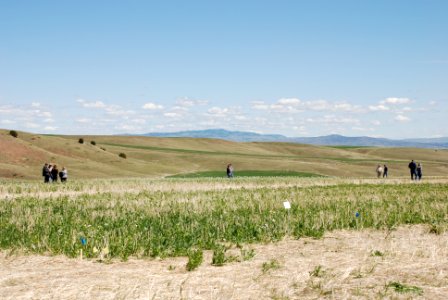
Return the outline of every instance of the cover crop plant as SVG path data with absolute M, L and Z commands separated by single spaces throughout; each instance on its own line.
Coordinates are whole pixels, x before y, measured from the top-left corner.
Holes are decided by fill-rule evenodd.
M 223 262 L 218 250 L 223 242 L 238 245 L 253 243 L 278 241 L 288 234 L 295 238 L 306 237 L 321 237 L 324 232 L 337 229 L 392 228 L 402 224 L 435 224 L 445 227 L 448 219 L 448 186 L 444 184 L 361 184 L 343 183 L 332 185 L 308 185 L 308 179 L 291 179 L 295 186 L 281 186 L 282 179 L 270 179 L 262 180 L 260 186 L 245 188 L 240 186 L 250 186 L 251 179 L 224 181 L 211 181 L 207 179 L 131 180 L 123 182 L 111 180 L 87 182 L 69 182 L 63 185 L 53 185 L 18 183 L 7 183 L 0 188 L 0 248 L 36 253 L 61 254 L 76 258 L 82 249 L 85 257 L 98 257 L 98 249 L 108 249 L 108 257 L 126 259 L 131 256 L 144 257 L 188 256 L 192 249 L 216 250 L 216 264 Z M 286 199 L 291 202 L 290 217 L 281 203 Z M 85 237 L 87 242 L 84 246 L 79 241 L 79 237 Z

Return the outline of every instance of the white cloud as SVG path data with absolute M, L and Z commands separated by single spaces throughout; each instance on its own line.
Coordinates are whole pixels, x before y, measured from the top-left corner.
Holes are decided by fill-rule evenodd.
M 386 111 L 390 110 L 390 108 L 382 104 L 374 106 L 372 105 L 368 107 L 370 111 Z
M 346 102 L 341 102 L 339 103 L 335 103 L 334 106 L 334 111 L 355 112 L 363 112 L 365 109 L 358 105 L 354 105 Z
M 359 124 L 360 122 L 361 121 L 355 118 L 345 117 L 340 117 L 333 115 L 325 115 L 324 117 L 318 118 L 308 118 L 307 117 L 306 122 L 310 123 L 314 123 L 333 124 Z
M 354 126 L 356 127 L 352 127 L 352 130 L 363 132 L 371 132 L 376 130 L 374 128 L 358 127 Z
M 114 105 L 110 105 L 105 108 L 106 113 L 110 115 L 117 116 L 121 116 L 125 118 L 130 115 L 132 115 L 136 113 L 135 111 L 131 110 L 125 110 L 120 107 L 122 106 Z
M 48 126 L 44 127 L 44 130 L 49 131 L 54 131 L 58 128 L 57 127 L 51 126 Z
M 133 119 L 130 121 L 136 124 L 146 124 L 147 121 L 144 119 Z
M 380 124 L 382 123 L 378 120 L 374 120 L 370 122 L 372 123 L 371 124 L 375 125 L 376 126 L 382 125 Z
M 315 101 L 308 101 L 305 103 L 307 108 L 311 110 L 321 111 L 330 110 L 331 110 L 331 106 L 328 101 L 324 100 L 317 100 Z
M 150 102 L 146 103 L 142 106 L 143 109 L 148 110 L 158 110 L 163 109 L 163 106 L 161 105 Z
M 305 111 L 322 111 L 335 112 L 340 111 L 352 113 L 357 113 L 365 111 L 361 106 L 352 104 L 347 102 L 332 102 L 325 100 L 302 101 L 297 98 L 282 98 L 272 104 L 267 104 L 262 101 L 252 101 L 252 108 L 258 110 L 264 110 L 273 112 L 284 113 L 301 113 Z
M 200 105 L 207 105 L 208 103 L 208 101 L 206 100 L 193 100 L 186 97 L 177 100 L 176 103 L 179 106 L 186 107 L 190 107 Z
M 179 111 L 186 112 L 188 111 L 188 108 L 184 106 L 180 106 L 179 105 L 171 107 L 171 110 L 175 111 Z
M 282 99 L 278 100 L 278 103 L 284 105 L 288 105 L 295 106 L 300 104 L 301 102 L 301 100 L 296 98 L 280 98 Z
M 279 102 L 276 102 L 276 103 L 269 105 L 266 110 L 273 112 L 280 113 L 298 113 L 302 112 L 302 110 L 298 108 L 298 103 L 294 103 L 293 105 L 287 104 L 283 104 Z M 263 105 L 258 105 L 258 108 L 264 110 Z
M 294 131 L 297 131 L 302 134 L 306 134 L 307 132 L 307 130 L 305 126 L 294 126 L 292 127 Z
M 5 119 L 6 120 L 1 120 L 0 123 L 8 125 L 9 124 L 15 124 L 16 122 L 11 120 Z
M 81 119 L 76 119 L 76 122 L 84 124 L 90 123 L 93 122 L 89 119 L 85 118 L 79 118 Z
M 410 118 L 401 114 L 397 115 L 394 119 L 397 121 L 402 122 L 406 122 L 410 121 Z
M 166 117 L 173 118 L 178 118 L 182 116 L 182 114 L 174 112 L 166 112 L 168 113 L 164 113 L 165 118 Z
M 393 97 L 389 97 L 379 103 L 384 104 L 388 104 L 395 105 L 406 104 L 411 103 L 411 99 L 407 98 L 401 98 Z
M 115 125 L 115 129 L 117 129 L 123 131 L 131 131 L 129 132 L 135 131 L 133 132 L 140 131 L 142 128 L 140 126 L 136 126 L 127 124 L 120 124 L 116 126 Z
M 247 120 L 249 119 L 245 116 L 241 115 L 236 115 L 233 117 L 237 120 L 242 121 Z
M 25 124 L 24 122 L 24 127 L 27 128 L 33 129 L 34 128 L 39 128 L 40 126 L 39 124 L 31 122 L 26 122 Z
M 229 110 L 228 108 L 212 107 L 206 112 L 209 112 L 207 113 L 216 117 L 223 117 L 228 115 L 229 114 Z
M 0 114 L 9 114 L 12 110 L 12 108 L 8 106 L 0 106 Z
M 35 107 L 36 108 L 41 106 L 41 104 L 37 102 L 32 102 L 31 105 L 31 107 Z
M 87 108 L 101 109 L 105 111 L 108 115 L 116 116 L 120 116 L 124 118 L 128 117 L 127 116 L 135 114 L 136 112 L 132 110 L 127 110 L 123 109 L 120 105 L 116 105 L 114 104 L 108 105 L 101 101 L 99 101 L 89 102 L 83 99 L 77 99 L 76 101 L 82 105 L 82 107 Z
M 253 109 L 260 110 L 267 110 L 269 109 L 269 105 L 265 104 L 265 102 L 261 101 L 253 101 L 251 102 L 251 106 Z
M 43 122 L 46 123 L 54 123 L 55 121 L 55 120 L 51 118 L 46 118 L 48 119 L 44 119 Z
M 80 99 L 81 101 L 77 100 L 82 104 L 83 107 L 88 108 L 105 108 L 106 106 L 106 104 L 101 101 L 89 102 L 88 102 L 84 100 Z

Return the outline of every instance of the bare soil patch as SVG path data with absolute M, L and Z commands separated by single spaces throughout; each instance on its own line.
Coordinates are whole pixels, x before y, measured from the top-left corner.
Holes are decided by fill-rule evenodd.
M 71 259 L 61 256 L 56 257 L 12 254 L 0 251 L 0 299 L 316 299 L 320 298 L 335 299 L 357 298 L 364 299 L 390 298 L 397 299 L 446 299 L 448 294 L 448 232 L 438 235 L 430 233 L 428 226 L 405 226 L 392 231 L 365 230 L 361 231 L 337 231 L 328 233 L 318 240 L 307 238 L 296 240 L 287 239 L 274 244 L 244 246 L 255 250 L 255 256 L 248 261 L 228 263 L 221 267 L 211 266 L 211 252 L 205 252 L 204 262 L 196 271 L 186 272 L 187 258 L 177 258 L 144 260 L 134 259 L 124 262 L 117 261 L 102 263 L 92 260 Z M 388 284 L 395 282 L 411 288 L 399 291 Z M 263 268 L 263 264 L 273 262 L 276 268 Z

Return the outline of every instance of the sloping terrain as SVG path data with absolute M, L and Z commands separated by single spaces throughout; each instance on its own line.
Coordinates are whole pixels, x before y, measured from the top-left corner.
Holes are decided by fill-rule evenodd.
M 377 164 L 387 163 L 392 176 L 399 177 L 408 175 L 407 164 L 409 160 L 416 159 L 424 164 L 424 175 L 438 176 L 448 174 L 448 150 L 402 148 L 334 147 L 316 146 L 286 143 L 273 143 L 255 142 L 241 143 L 222 140 L 194 138 L 167 138 L 132 136 L 79 136 L 43 135 L 20 132 L 18 138 L 11 137 L 8 131 L 0 129 L 0 178 L 14 178 L 37 179 L 41 178 L 41 168 L 45 162 L 56 164 L 60 167 L 65 166 L 69 171 L 70 178 L 148 177 L 161 177 L 179 174 L 209 171 L 224 171 L 227 164 L 232 162 L 237 177 L 239 170 L 288 171 L 301 172 L 327 176 L 356 177 L 372 177 Z M 126 154 L 126 159 L 118 157 L 120 153 Z M 77 140 L 82 137 L 85 141 L 82 145 Z M 96 144 L 92 145 L 93 140 Z

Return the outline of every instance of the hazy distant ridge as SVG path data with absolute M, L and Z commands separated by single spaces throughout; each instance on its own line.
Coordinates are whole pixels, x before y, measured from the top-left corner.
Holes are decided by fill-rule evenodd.
M 427 138 L 409 139 L 397 140 L 382 138 L 375 138 L 366 136 L 354 137 L 349 137 L 335 134 L 331 135 L 314 137 L 288 137 L 276 134 L 260 134 L 252 132 L 236 131 L 230 131 L 222 129 L 209 129 L 205 130 L 170 132 L 156 132 L 143 134 L 143 136 L 162 137 L 180 137 L 203 138 L 210 138 L 221 139 L 240 142 L 286 142 L 307 144 L 316 145 L 343 146 L 367 146 L 390 147 L 405 147 L 428 148 L 448 148 L 448 137 L 436 138 Z

